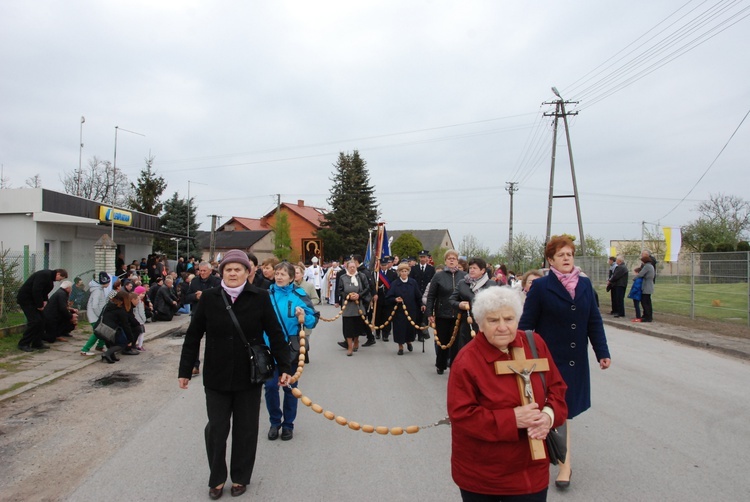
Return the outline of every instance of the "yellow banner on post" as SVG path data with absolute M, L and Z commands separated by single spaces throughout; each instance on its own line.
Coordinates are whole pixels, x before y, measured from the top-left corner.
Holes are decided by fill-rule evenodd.
M 681 247 L 681 231 L 680 227 L 663 227 L 662 229 L 666 243 L 666 248 L 664 260 L 666 262 L 676 262 L 678 259 Z

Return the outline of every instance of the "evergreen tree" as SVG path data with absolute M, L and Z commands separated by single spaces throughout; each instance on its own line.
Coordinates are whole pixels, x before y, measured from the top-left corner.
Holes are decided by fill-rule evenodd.
M 160 198 L 168 185 L 162 176 L 157 176 L 153 168 L 154 157 L 151 156 L 146 159 L 146 167 L 141 172 L 136 184 L 131 184 L 133 194 L 129 199 L 129 204 L 130 208 L 143 213 L 154 215 L 159 215 L 163 208 Z
M 419 252 L 423 249 L 423 243 L 410 232 L 405 232 L 392 242 L 390 248 L 392 255 L 399 256 L 403 261 L 408 257 L 416 257 Z
M 285 212 L 279 211 L 276 216 L 274 226 L 273 224 L 274 236 L 274 248 L 273 252 L 274 256 L 280 260 L 288 260 L 291 253 L 291 228 L 288 220 L 288 216 Z
M 326 255 L 330 258 L 343 256 L 354 253 L 363 253 L 367 245 L 370 230 L 376 226 L 378 217 L 377 203 L 374 194 L 374 188 L 370 183 L 369 173 L 365 162 L 356 150 L 351 154 L 340 153 L 333 172 L 331 194 L 327 200 L 332 210 L 326 216 L 317 235 L 321 238 Z
M 197 248 L 195 237 L 200 226 L 197 222 L 196 213 L 196 207 L 191 197 L 189 205 L 187 199 L 179 198 L 176 191 L 171 198 L 164 203 L 164 214 L 160 217 L 161 230 L 162 232 L 181 236 L 185 236 L 187 231 L 188 217 L 188 206 L 190 211 L 190 228 L 189 232 L 190 238 L 190 256 L 197 258 L 201 258 L 201 250 Z M 177 246 L 169 237 L 162 237 L 154 240 L 154 251 L 166 254 L 171 257 L 177 247 L 181 256 L 186 256 L 188 243 L 184 237 L 179 242 Z

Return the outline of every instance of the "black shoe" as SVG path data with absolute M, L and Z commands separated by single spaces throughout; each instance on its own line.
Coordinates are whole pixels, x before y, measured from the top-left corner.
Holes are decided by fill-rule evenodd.
M 619 315 L 620 314 L 616 314 L 612 316 L 614 317 L 612 318 L 619 318 L 624 317 Z
M 376 333 L 375 336 L 376 339 L 380 339 L 381 337 L 382 336 L 378 333 Z
M 236 497 L 241 495 L 245 493 L 246 489 L 246 485 L 239 484 L 237 485 L 232 485 L 230 492 L 232 497 Z
M 399 356 L 404 354 L 404 353 L 403 349 L 399 349 L 397 353 Z
M 209 491 L 209 498 L 213 500 L 217 500 L 221 498 L 223 494 L 223 484 L 221 488 L 210 488 Z
M 268 439 L 272 441 L 278 439 L 280 426 L 271 426 L 268 433 Z
M 566 481 L 560 481 L 556 480 L 555 482 L 555 486 L 559 489 L 567 489 L 570 485 L 570 481 L 572 478 L 572 470 L 571 468 L 570 478 Z
M 31 346 L 25 345 L 20 345 L 19 344 L 18 349 L 25 352 L 33 352 L 34 350 Z
M 376 343 L 375 339 L 369 339 L 363 344 L 361 345 L 364 347 L 368 347 L 376 344 Z
M 115 362 L 111 357 L 106 355 L 102 355 L 101 358 L 102 361 L 107 363 L 110 364 L 114 364 Z
M 413 350 L 413 345 L 411 343 L 407 343 L 407 348 L 409 352 L 412 352 Z
M 382 341 L 385 342 L 389 342 L 389 337 L 385 336 L 383 336 Z
M 37 350 L 43 350 L 48 349 L 51 347 L 49 345 L 43 342 L 41 342 L 37 345 L 31 345 L 31 348 Z
M 341 347 L 345 349 L 348 349 L 348 345 L 347 342 L 337 342 L 337 344 Z
M 140 352 L 136 350 L 131 349 L 128 349 L 121 352 L 124 355 L 140 355 Z
M 112 353 L 110 357 L 116 362 L 120 361 L 120 358 L 116 356 L 118 355 L 116 353 Z
M 281 434 L 281 440 L 283 441 L 287 441 L 292 439 L 293 437 L 293 430 L 291 429 L 283 428 Z
M 437 374 L 440 375 L 444 374 L 444 369 L 437 368 Z

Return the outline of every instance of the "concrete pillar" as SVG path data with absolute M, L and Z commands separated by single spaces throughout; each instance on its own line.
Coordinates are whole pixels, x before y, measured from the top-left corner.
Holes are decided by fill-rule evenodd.
M 105 271 L 111 275 L 115 275 L 116 253 L 117 245 L 107 234 L 103 234 L 101 238 L 95 243 L 95 272 Z

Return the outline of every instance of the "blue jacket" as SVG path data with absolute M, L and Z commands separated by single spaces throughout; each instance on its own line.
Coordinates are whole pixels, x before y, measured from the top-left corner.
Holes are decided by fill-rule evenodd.
M 634 281 L 630 291 L 628 295 L 628 298 L 638 301 L 641 301 L 642 297 L 642 288 L 643 278 L 639 277 L 635 277 Z
M 597 360 L 610 357 L 601 316 L 597 306 L 591 281 L 586 277 L 580 276 L 575 292 L 574 300 L 553 272 L 549 274 L 534 281 L 526 299 L 519 325 L 520 330 L 534 330 L 544 339 L 563 378 L 568 386 L 566 397 L 568 408 L 568 418 L 573 418 L 590 407 L 590 375 L 588 359 L 588 342 L 591 341 Z
M 299 336 L 299 323 L 295 314 L 296 307 L 301 307 L 305 312 L 305 319 L 303 324 L 307 328 L 312 329 L 316 323 L 315 311 L 309 298 L 306 294 L 303 289 L 292 284 L 282 287 L 278 287 L 275 283 L 270 286 L 269 291 L 271 302 L 284 332 L 286 340 L 291 336 Z

